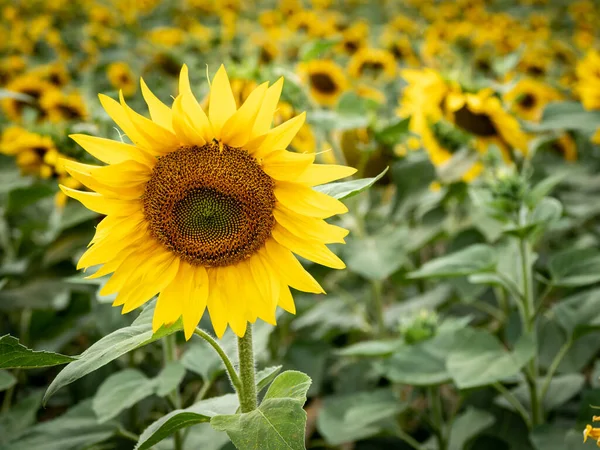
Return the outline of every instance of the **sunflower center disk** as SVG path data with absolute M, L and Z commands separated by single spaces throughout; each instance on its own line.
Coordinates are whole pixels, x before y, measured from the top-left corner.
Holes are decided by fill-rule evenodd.
M 490 117 L 485 114 L 474 113 L 465 106 L 464 106 L 455 112 L 455 121 L 458 126 L 471 133 L 477 136 L 488 137 L 497 136 L 498 132 Z
M 149 223 L 152 235 L 170 250 L 191 264 L 212 267 L 232 265 L 246 259 L 262 247 L 270 235 L 275 222 L 272 212 L 275 205 L 274 185 L 271 179 L 245 150 L 224 145 L 220 148 L 216 142 L 200 147 L 184 147 L 159 159 L 147 184 L 144 196 L 144 213 Z
M 337 92 L 337 86 L 333 80 L 328 74 L 324 73 L 315 73 L 310 76 L 310 80 L 315 89 L 323 93 L 327 94 L 331 94 Z

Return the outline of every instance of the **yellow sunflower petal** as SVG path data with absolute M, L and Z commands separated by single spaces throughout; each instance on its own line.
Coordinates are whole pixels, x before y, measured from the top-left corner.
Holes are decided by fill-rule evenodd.
M 274 310 L 276 306 L 279 295 L 280 283 L 270 265 L 267 258 L 263 256 L 262 251 L 259 251 L 252 256 L 248 262 L 253 277 L 256 281 L 258 287 L 262 294 L 262 298 L 266 301 L 266 305 Z
M 124 108 L 115 100 L 105 95 L 101 94 L 98 96 L 104 109 L 113 120 L 124 132 L 127 137 L 137 146 L 153 154 L 157 154 L 153 146 L 153 142 L 147 140 L 143 134 L 134 126 Z
M 306 115 L 305 111 L 299 115 L 287 121 L 268 132 L 265 139 L 262 142 L 256 149 L 249 146 L 248 150 L 257 158 L 262 158 L 272 151 L 287 148 L 305 122 Z
M 146 269 L 141 277 L 130 281 L 126 288 L 119 292 L 115 301 L 113 304 L 118 305 L 121 301 L 123 305 L 122 314 L 125 314 L 141 306 L 151 299 L 170 284 L 177 273 L 180 261 L 175 255 L 169 255 L 169 257 L 155 262 L 151 265 L 146 266 Z
M 211 85 L 208 116 L 212 125 L 216 138 L 220 140 L 223 126 L 232 115 L 236 112 L 237 106 L 225 68 L 222 64 L 214 78 Z
M 268 175 L 277 180 L 288 181 L 295 181 L 313 162 L 315 157 L 314 153 L 304 154 L 291 152 L 286 150 L 276 150 L 266 155 L 262 160 L 262 168 Z
M 327 218 L 337 214 L 342 214 L 348 211 L 345 205 L 339 201 L 323 193 L 315 191 L 309 187 L 295 183 L 287 182 L 277 182 L 274 192 L 276 197 L 279 202 L 289 209 L 297 213 L 312 217 L 321 218 Z
M 217 271 L 214 269 L 208 269 L 207 271 L 209 279 L 209 292 L 207 300 L 207 306 L 214 331 L 218 338 L 221 338 L 225 332 L 228 322 L 228 313 L 226 307 L 226 303 L 223 297 L 223 292 L 217 282 Z
M 312 164 L 301 174 L 293 181 L 310 186 L 317 186 L 323 184 L 332 182 L 352 175 L 356 173 L 357 169 L 347 166 L 321 164 Z
M 322 265 L 336 269 L 342 269 L 346 267 L 342 260 L 323 244 L 317 241 L 302 239 L 294 235 L 277 223 L 272 232 L 273 238 L 282 245 L 290 250 L 294 253 L 304 258 Z
M 85 192 L 72 189 L 62 185 L 59 185 L 60 188 L 66 195 L 79 201 L 88 209 L 101 214 L 107 215 L 111 214 L 124 216 L 133 214 L 141 208 L 139 201 L 131 200 L 125 200 L 109 199 L 102 195 L 94 192 Z
M 263 83 L 251 92 L 247 99 L 241 106 L 224 124 L 221 134 L 221 140 L 226 144 L 233 147 L 241 147 L 249 141 L 251 134 L 252 128 L 266 93 L 268 83 Z
M 184 314 L 184 299 L 192 295 L 194 284 L 194 279 L 187 263 L 181 262 L 176 275 L 169 285 L 164 288 L 159 295 L 153 318 L 153 332 L 155 332 L 163 325 L 173 323 Z
M 201 266 L 194 266 L 188 265 L 190 269 L 188 275 L 193 281 L 193 288 L 189 295 L 183 297 L 183 318 L 184 332 L 186 340 L 190 339 L 202 316 L 206 308 L 210 288 L 208 275 L 206 269 Z
M 180 72 L 179 83 L 179 94 L 181 95 L 189 93 L 189 94 L 193 95 L 189 79 L 189 72 L 188 68 L 186 64 L 184 64 Z
M 173 131 L 171 123 L 172 123 L 172 114 L 171 109 L 157 98 L 147 86 L 143 79 L 140 79 L 142 94 L 148 106 L 150 115 L 153 121 L 162 127 L 170 131 Z
M 181 102 L 182 110 L 185 115 L 190 126 L 194 127 L 197 132 L 201 135 L 206 142 L 210 142 L 215 136 L 212 126 L 206 114 L 192 93 L 184 93 L 181 97 Z
M 202 132 L 193 124 L 192 119 L 186 112 L 183 106 L 183 96 L 181 95 L 175 99 L 173 106 L 172 124 L 176 134 L 180 141 L 184 144 L 201 146 L 206 144 L 206 140 Z
M 252 139 L 267 133 L 270 129 L 278 102 L 281 95 L 283 84 L 283 76 L 278 81 L 268 88 L 253 126 L 250 137 Z
M 163 154 L 168 153 L 179 147 L 179 142 L 174 133 L 141 115 L 136 112 L 127 105 L 123 96 L 122 92 L 120 92 L 120 102 L 131 123 L 147 142 L 151 144 L 153 150 L 159 154 Z
M 247 300 L 243 294 L 242 289 L 239 283 L 239 274 L 236 266 L 231 266 L 227 267 L 221 267 L 217 269 L 217 282 L 221 287 L 224 294 L 223 299 L 226 303 L 227 307 L 229 325 L 234 333 L 239 337 L 243 337 L 246 331 L 247 325 L 246 302 Z
M 99 160 L 108 164 L 114 164 L 131 160 L 153 167 L 155 163 L 155 159 L 146 153 L 131 145 L 115 141 L 108 139 L 80 134 L 73 134 L 68 136 L 86 150 L 86 151 Z
M 296 314 L 296 309 L 294 301 L 292 295 L 288 286 L 284 283 L 282 283 L 280 291 L 280 296 L 278 302 L 278 306 L 279 306 L 286 311 L 292 314 Z
M 237 265 L 239 279 L 238 282 L 242 288 L 247 299 L 247 321 L 254 322 L 258 316 L 264 321 L 273 325 L 276 325 L 275 309 L 270 302 L 265 299 L 252 274 L 251 268 L 247 261 L 243 261 Z
M 344 238 L 350 233 L 346 229 L 333 225 L 327 223 L 323 220 L 305 216 L 294 212 L 282 206 L 278 206 L 273 210 L 273 214 L 277 222 L 293 234 L 299 237 L 313 239 L 327 244 L 332 243 L 345 243 Z
M 326 293 L 320 285 L 295 257 L 289 249 L 280 244 L 275 239 L 269 239 L 265 244 L 265 248 L 267 256 L 270 260 L 271 266 L 277 270 L 287 284 L 295 289 L 305 292 L 318 293 Z

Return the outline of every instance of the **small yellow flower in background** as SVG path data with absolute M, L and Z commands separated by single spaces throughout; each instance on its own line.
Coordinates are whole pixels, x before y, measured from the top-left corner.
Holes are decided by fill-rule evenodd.
M 593 143 L 600 144 L 600 128 L 598 128 L 595 133 L 592 137 L 591 139 Z
M 541 119 L 543 111 L 546 105 L 551 102 L 560 100 L 562 96 L 560 92 L 543 82 L 533 79 L 522 79 L 508 92 L 504 96 L 505 101 L 509 104 L 512 111 L 518 116 L 526 120 L 537 121 Z
M 300 75 L 309 86 L 310 92 L 315 101 L 321 105 L 330 106 L 334 106 L 343 92 L 348 88 L 348 82 L 342 68 L 333 61 L 329 60 L 314 60 L 307 63 L 301 64 L 299 68 Z
M 588 424 L 583 432 L 583 440 L 584 444 L 586 442 L 588 438 L 596 439 L 597 446 L 600 447 L 600 428 L 596 428 L 591 425 Z M 600 416 L 593 416 L 592 421 L 596 422 L 600 421 Z
M 5 129 L 0 139 L 0 153 L 16 157 L 17 164 L 23 174 L 38 176 L 42 178 L 49 178 L 53 173 L 53 164 L 49 164 L 45 162 L 45 155 L 49 152 L 56 151 L 55 145 L 53 141 L 50 137 L 31 132 L 21 127 L 15 126 L 10 126 Z
M 26 101 L 18 98 L 13 98 L 7 97 L 2 100 L 2 107 L 9 119 L 15 122 L 19 122 L 23 111 L 25 107 L 36 109 L 40 115 L 39 119 L 43 119 L 43 112 L 40 108 L 39 101 L 43 94 L 51 90 L 57 89 L 52 84 L 37 75 L 27 73 L 15 78 L 3 88 L 9 91 L 25 95 L 31 99 Z
M 110 83 L 113 87 L 122 91 L 125 96 L 131 96 L 136 92 L 137 86 L 131 69 L 127 63 L 123 62 L 113 62 L 107 66 L 107 76 Z
M 396 75 L 396 62 L 392 53 L 384 49 L 374 48 L 361 48 L 351 58 L 348 65 L 348 73 L 354 78 L 365 77 L 375 79 L 385 79 L 390 80 Z
M 438 181 L 432 181 L 429 186 L 429 190 L 432 192 L 438 192 L 441 190 L 442 186 L 440 182 Z
M 156 28 L 148 32 L 148 37 L 150 41 L 154 44 L 170 48 L 174 47 L 181 44 L 185 38 L 185 32 L 179 28 L 167 27 L 159 27 L 161 28 Z
M 59 122 L 67 120 L 80 121 L 87 118 L 87 110 L 83 99 L 78 92 L 73 92 L 66 94 L 58 90 L 50 90 L 43 94 L 40 100 L 40 106 L 44 111 L 49 121 L 54 122 Z
M 581 99 L 583 106 L 589 110 L 600 109 L 600 52 L 595 50 L 590 50 L 582 60 L 578 64 L 576 68 L 576 72 L 578 80 L 575 89 Z
M 70 136 L 91 154 L 109 165 L 95 166 L 64 160 L 64 166 L 69 174 L 95 192 L 85 192 L 62 186 L 64 194 L 78 200 L 90 209 L 106 216 L 98 226 L 91 246 L 80 259 L 78 268 L 101 266 L 90 278 L 113 274 L 101 290 L 103 295 L 118 293 L 113 306 L 123 306 L 123 314 L 139 307 L 158 294 L 153 323 L 153 331 L 182 317 L 185 336 L 189 339 L 207 308 L 216 334 L 221 337 L 228 326 L 239 336 L 244 336 L 248 323 L 261 319 L 274 325 L 277 306 L 291 313 L 296 311 L 289 287 L 307 292 L 323 293 L 322 287 L 302 266 L 294 254 L 329 267 L 341 269 L 346 266 L 325 244 L 343 243 L 348 230 L 326 223 L 323 219 L 346 212 L 347 208 L 339 201 L 311 188 L 354 174 L 356 169 L 343 166 L 313 164 L 316 155 L 290 152 L 286 149 L 304 122 L 306 114 L 301 114 L 275 127 L 271 126 L 283 85 L 283 78 L 272 85 L 260 84 L 238 107 L 224 66 L 220 68 L 212 81 L 207 114 L 200 106 L 190 87 L 188 68 L 183 66 L 179 81 L 179 93 L 171 108 L 162 103 L 142 81 L 142 93 L 149 108 L 151 120 L 129 108 L 121 94 L 120 103 L 106 96 L 99 96 L 103 107 L 134 144 L 129 144 L 81 134 Z

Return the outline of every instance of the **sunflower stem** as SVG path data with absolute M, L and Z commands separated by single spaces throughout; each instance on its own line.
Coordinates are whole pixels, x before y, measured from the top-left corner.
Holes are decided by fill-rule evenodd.
M 241 412 L 246 413 L 257 409 L 257 395 L 255 379 L 255 370 L 252 331 L 252 324 L 249 323 L 244 337 L 238 339 L 239 370 L 241 385 L 241 390 L 238 390 L 238 395 L 240 400 Z
M 196 328 L 194 333 L 206 341 L 210 345 L 211 345 L 223 361 L 231 382 L 239 397 L 239 392 L 241 392 L 241 384 L 240 379 L 230 359 L 223 349 L 216 340 L 209 334 L 200 328 Z

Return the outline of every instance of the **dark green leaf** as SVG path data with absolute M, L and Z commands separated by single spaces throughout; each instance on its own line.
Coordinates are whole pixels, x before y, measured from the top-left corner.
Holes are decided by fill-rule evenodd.
M 309 61 L 318 58 L 337 44 L 338 40 L 332 39 L 322 39 L 311 42 L 304 45 L 301 51 L 301 57 L 302 61 Z
M 409 274 L 409 278 L 453 277 L 468 275 L 481 272 L 491 271 L 497 265 L 497 255 L 495 249 L 490 246 L 482 244 L 475 244 L 462 250 L 427 262 L 419 269 Z
M 400 142 L 401 138 L 408 134 L 409 128 L 410 118 L 405 118 L 403 119 L 398 119 L 393 123 L 384 127 L 380 130 L 375 132 L 375 139 L 379 141 L 388 146 L 392 146 Z
M 210 421 L 211 417 L 223 414 L 233 414 L 239 405 L 236 394 L 229 394 L 224 396 L 212 398 L 198 402 L 187 408 L 173 411 L 151 424 L 141 435 L 137 444 L 134 450 L 145 450 L 150 448 L 162 440 L 173 434 L 177 430 L 200 423 Z
M 128 327 L 122 328 L 102 338 L 81 354 L 77 360 L 67 365 L 52 382 L 45 394 L 44 402 L 57 391 L 61 388 L 116 359 L 132 350 L 146 345 L 181 329 L 181 320 L 170 326 L 161 328 L 153 335 L 152 330 L 152 318 L 154 311 L 154 302 L 144 309 L 138 318 Z
M 330 445 L 334 446 L 367 438 L 379 434 L 385 427 L 385 421 L 392 418 L 407 408 L 406 402 L 402 402 L 390 388 L 381 388 L 375 390 L 336 396 L 326 397 L 317 419 L 317 427 L 320 433 Z
M 557 286 L 572 287 L 582 286 L 594 283 L 600 281 L 600 252 L 595 248 L 569 248 L 560 252 L 554 254 L 549 261 L 548 266 L 552 279 L 553 284 Z
M 6 369 L 9 368 L 35 368 L 48 367 L 65 364 L 76 360 L 76 358 L 51 352 L 41 351 L 34 351 L 20 344 L 17 338 L 9 335 L 5 335 L 0 338 L 0 368 Z
M 248 413 L 232 415 L 222 415 L 214 416 L 211 420 L 211 424 L 215 429 L 226 432 L 238 450 L 304 450 L 306 413 L 303 409 L 303 405 L 306 399 L 306 394 L 311 382 L 309 377 L 299 372 L 287 371 L 278 376 L 271 385 L 258 409 Z
M 148 378 L 140 371 L 135 369 L 125 369 L 110 376 L 101 384 L 93 400 L 93 408 L 99 422 L 103 423 L 115 417 L 121 412 L 129 408 L 138 402 L 154 393 L 156 384 L 155 381 Z
M 481 433 L 495 422 L 495 418 L 491 413 L 469 407 L 466 411 L 456 417 L 452 424 L 448 446 L 448 450 L 464 450 L 467 446 L 468 441 Z
M 3 448 L 2 445 L 19 437 L 25 433 L 27 428 L 36 421 L 37 412 L 41 405 L 43 392 L 40 390 L 34 392 L 13 405 L 9 411 L 0 414 L 0 448 Z
M 387 167 L 385 170 L 375 177 L 348 181 L 344 182 L 336 182 L 314 187 L 314 189 L 340 200 L 352 197 L 368 189 L 384 176 L 388 169 Z

